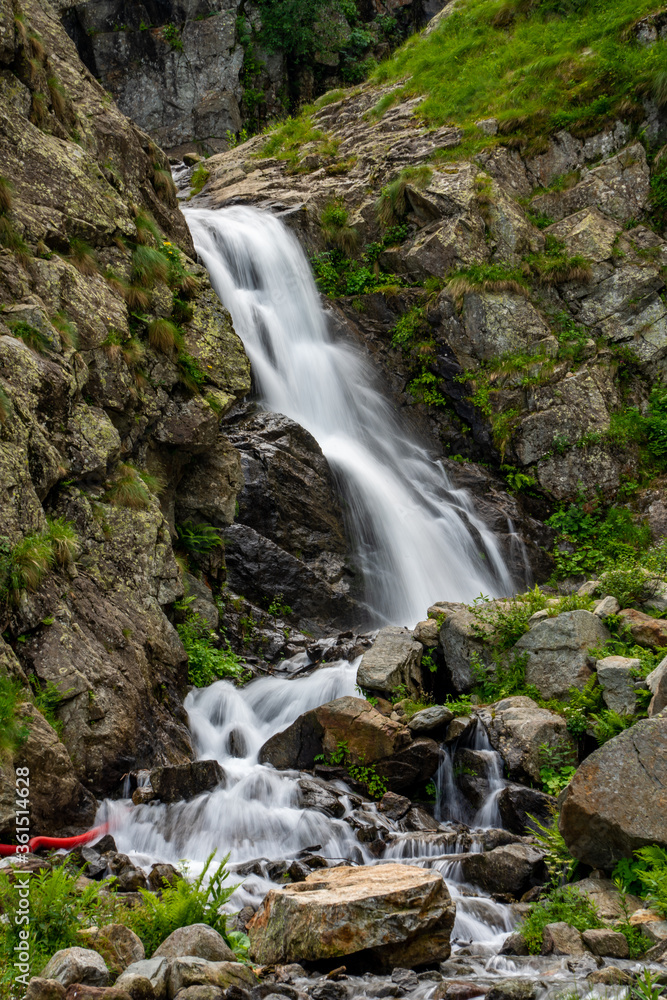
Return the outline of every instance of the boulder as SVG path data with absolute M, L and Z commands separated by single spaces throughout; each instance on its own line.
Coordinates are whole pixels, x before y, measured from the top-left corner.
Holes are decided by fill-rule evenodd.
M 531 699 L 525 696 L 514 696 L 500 701 L 479 713 L 481 719 L 487 730 L 491 745 L 503 756 L 509 777 L 513 780 L 527 780 L 538 783 L 540 777 L 540 745 L 561 746 L 568 744 L 574 748 L 565 719 L 561 716 L 541 708 Z
M 179 765 L 154 768 L 150 773 L 150 783 L 157 798 L 164 802 L 169 803 L 191 799 L 198 795 L 210 790 L 225 782 L 225 773 L 216 760 L 201 760 L 190 763 Z
M 54 954 L 45 967 L 42 974 L 44 979 L 52 979 L 67 987 L 75 983 L 94 986 L 106 986 L 109 979 L 109 972 L 103 958 L 97 951 L 76 946 L 60 950 Z
M 543 882 L 545 877 L 544 856 L 545 852 L 525 844 L 511 844 L 481 853 L 468 854 L 462 857 L 461 863 L 465 879 L 490 893 L 508 894 L 518 898 L 530 888 Z
M 633 639 L 638 645 L 648 648 L 659 649 L 667 646 L 667 621 L 658 619 L 632 608 L 628 608 L 620 612 L 619 616 L 627 627 Z
M 437 871 L 395 864 L 370 867 L 343 867 L 313 872 L 304 882 L 269 892 L 248 927 L 253 959 L 263 964 L 304 960 L 315 961 L 364 952 L 369 961 L 384 967 L 412 967 L 444 961 L 450 954 L 450 939 L 455 909 L 443 878 Z
M 639 897 L 629 894 L 622 895 L 611 879 L 597 878 L 586 878 L 576 883 L 576 890 L 587 897 L 595 906 L 601 918 L 606 921 L 614 922 L 624 917 L 624 904 L 630 914 L 643 907 Z
M 446 731 L 448 726 L 454 717 L 454 713 L 449 709 L 440 705 L 434 705 L 415 713 L 408 721 L 408 727 L 413 734 L 434 734 Z
M 300 805 L 305 808 L 318 810 L 331 817 L 340 818 L 345 814 L 345 807 L 340 797 L 340 790 L 327 782 L 318 779 L 301 777 L 298 782 L 300 797 Z
M 181 989 L 175 996 L 174 1000 L 224 1000 L 226 993 L 221 986 L 209 984 L 201 984 L 188 987 Z M 251 994 L 242 988 L 238 988 L 238 993 L 234 992 L 233 996 L 233 1000 L 249 1000 Z
M 587 982 L 594 985 L 615 986 L 631 986 L 633 982 L 633 977 L 631 973 L 612 965 L 593 971 L 587 977 Z
M 608 708 L 622 715 L 629 715 L 634 714 L 636 707 L 636 696 L 632 671 L 641 667 L 641 660 L 613 655 L 597 661 L 596 667 L 598 680 L 603 690 L 603 700 Z
M 258 985 L 258 980 L 255 974 L 247 965 L 234 961 L 210 961 L 194 956 L 173 957 L 169 963 L 168 1000 L 172 999 L 180 990 L 199 985 L 211 985 L 223 988 L 235 987 L 248 990 Z
M 651 673 L 646 678 L 646 682 L 653 696 L 648 708 L 648 716 L 652 717 L 659 714 L 667 705 L 667 657 L 665 657 Z
M 537 994 L 537 984 L 533 982 L 520 979 L 505 979 L 493 984 L 491 988 L 486 994 L 487 1000 L 520 1000 L 534 1000 Z
M 548 824 L 557 807 L 555 798 L 540 791 L 520 784 L 508 782 L 498 795 L 497 802 L 504 827 L 516 834 L 520 835 L 536 828 L 533 819 L 544 825 Z
M 153 957 L 174 958 L 184 956 L 194 956 L 214 962 L 235 962 L 235 954 L 221 935 L 207 924 L 199 923 L 178 928 L 167 937 L 153 953 Z
M 572 686 L 581 691 L 591 676 L 594 662 L 589 653 L 591 647 L 602 645 L 610 638 L 610 633 L 597 616 L 584 610 L 576 610 L 563 613 L 554 618 L 540 621 L 516 643 L 514 650 L 519 655 L 527 653 L 526 682 L 536 686 L 543 697 L 566 699 Z
M 421 689 L 421 671 L 420 667 L 423 648 L 420 642 L 415 641 L 411 631 L 405 628 L 391 626 L 380 630 L 371 648 L 363 654 L 357 675 L 357 684 L 364 689 L 386 693 L 392 692 L 404 686 L 411 694 L 417 695 Z
M 437 621 L 432 618 L 428 618 L 418 623 L 413 630 L 413 638 L 428 648 L 433 648 L 437 646 L 439 641 L 439 627 Z
M 507 936 L 498 954 L 503 955 L 507 955 L 528 956 L 529 952 L 528 947 L 521 933 L 516 930 Z
M 116 986 L 130 993 L 134 1000 L 150 1000 L 150 990 L 156 1000 L 166 1000 L 169 975 L 169 961 L 163 957 L 158 957 L 134 963 L 126 969 L 116 981 Z
M 65 1000 L 131 1000 L 130 994 L 115 986 L 105 987 L 96 987 L 77 983 L 68 987 L 65 996 Z
M 604 957 L 621 958 L 629 958 L 629 951 L 628 942 L 624 934 L 605 928 L 600 929 L 590 929 L 583 932 L 582 936 L 584 944 L 593 954 Z
M 143 943 L 136 933 L 124 924 L 108 924 L 100 928 L 93 927 L 81 930 L 79 933 L 86 946 L 100 953 L 104 959 L 110 971 L 119 973 L 125 970 L 128 966 L 145 958 L 145 951 Z
M 25 1000 L 65 1000 L 66 994 L 65 986 L 55 980 L 38 977 L 33 977 L 29 982 L 25 994 Z
M 575 928 L 565 922 L 561 921 L 545 925 L 543 935 L 542 954 L 571 955 L 584 955 L 586 950 L 581 933 Z
M 664 781 L 667 770 L 667 717 L 662 715 L 642 720 L 599 748 L 582 763 L 565 791 L 560 812 L 559 827 L 570 852 L 574 857 L 595 868 L 610 869 L 621 857 L 630 857 L 634 849 L 656 843 L 667 847 L 667 786 Z
M 383 813 L 391 820 L 398 820 L 405 816 L 411 805 L 410 799 L 392 792 L 386 792 L 378 804 L 378 810 Z
M 606 596 L 593 607 L 593 613 L 603 620 L 609 616 L 617 614 L 620 610 L 620 605 L 617 599 L 611 596 Z
M 477 631 L 484 628 L 467 608 L 462 607 L 445 618 L 440 629 L 440 644 L 444 655 L 447 672 L 455 691 L 461 693 L 469 691 L 475 681 L 471 665 L 471 658 L 474 653 L 485 664 L 489 658 L 488 650 Z

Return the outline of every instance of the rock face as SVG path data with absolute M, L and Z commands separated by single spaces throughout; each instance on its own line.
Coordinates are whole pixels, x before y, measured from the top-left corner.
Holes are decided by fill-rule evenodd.
M 518 654 L 527 653 L 526 680 L 528 684 L 534 684 L 545 698 L 567 699 L 570 688 L 575 687 L 581 690 L 592 675 L 594 662 L 588 651 L 591 647 L 604 644 L 610 637 L 610 633 L 597 616 L 587 611 L 577 610 L 560 614 L 556 618 L 540 621 L 516 643 L 515 649 Z
M 596 868 L 611 868 L 621 857 L 629 857 L 636 848 L 653 843 L 667 846 L 667 791 L 664 780 L 667 767 L 667 718 L 662 715 L 640 722 L 603 745 L 583 762 L 566 790 L 560 812 L 559 827 L 572 856 Z
M 540 707 L 530 698 L 523 696 L 515 696 L 499 701 L 479 714 L 487 730 L 491 744 L 502 755 L 510 779 L 538 782 L 540 778 L 540 745 L 559 746 L 569 744 L 574 748 L 563 717 Z
M 454 918 L 454 907 L 443 879 L 438 872 L 393 864 L 374 867 L 340 868 L 314 872 L 303 882 L 268 894 L 248 927 L 254 960 L 263 964 L 332 958 L 364 952 L 368 959 L 384 967 L 411 967 L 443 961 L 451 954 L 449 940 Z
M 309 769 L 314 766 L 316 758 L 323 755 L 327 760 L 344 747 L 344 763 L 374 765 L 378 775 L 386 779 L 389 790 L 398 792 L 427 781 L 436 771 L 439 761 L 438 745 L 434 740 L 423 738 L 413 741 L 409 729 L 384 716 L 363 699 L 345 696 L 302 715 L 288 728 L 270 738 L 260 750 L 259 760 L 280 769 Z
M 421 689 L 421 673 L 420 666 L 423 649 L 421 644 L 413 639 L 412 634 L 408 629 L 396 627 L 387 627 L 380 630 L 371 648 L 363 654 L 357 675 L 357 682 L 360 687 L 375 692 L 390 693 L 403 685 L 410 693 L 417 694 Z

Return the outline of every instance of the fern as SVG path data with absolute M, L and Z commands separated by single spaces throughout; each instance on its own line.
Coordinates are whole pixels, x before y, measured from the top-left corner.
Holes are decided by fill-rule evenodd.
M 557 885 L 572 881 L 579 862 L 572 857 L 560 832 L 558 824 L 558 814 L 554 812 L 549 824 L 543 824 L 535 817 L 530 814 L 528 816 L 535 829 L 530 832 L 546 852 L 544 862 L 553 885 Z
M 215 855 L 214 851 L 207 859 L 202 871 L 194 882 L 179 878 L 173 885 L 165 885 L 160 897 L 147 890 L 139 890 L 143 901 L 141 906 L 128 912 L 126 921 L 144 943 L 147 957 L 151 956 L 162 941 L 178 928 L 204 922 L 227 938 L 232 946 L 236 941 L 226 931 L 226 914 L 220 911 L 237 887 L 237 883 L 229 886 L 224 885 L 230 873 L 224 868 L 229 858 L 228 853 L 206 882 L 206 876 Z M 242 948 L 243 942 L 236 942 Z

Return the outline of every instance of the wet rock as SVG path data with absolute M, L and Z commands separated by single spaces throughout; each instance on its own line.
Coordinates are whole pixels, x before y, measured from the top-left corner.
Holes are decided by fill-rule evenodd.
M 578 610 L 563 613 L 554 618 L 539 622 L 517 642 L 514 648 L 518 656 L 527 652 L 526 681 L 536 686 L 543 697 L 566 699 L 572 686 L 582 690 L 592 673 L 593 661 L 588 651 L 592 646 L 603 645 L 610 638 L 610 634 L 598 617 L 586 611 Z
M 53 979 L 47 979 L 40 977 L 33 977 L 28 984 L 25 995 L 25 1000 L 65 1000 L 66 994 L 65 986 Z
M 57 951 L 43 969 L 43 979 L 53 979 L 65 987 L 78 983 L 94 986 L 106 986 L 109 979 L 109 972 L 103 958 L 97 951 L 79 947 L 71 947 Z
M 174 1000 L 225 1000 L 225 991 L 222 987 L 211 985 L 194 985 L 180 990 L 175 996 Z M 248 993 L 245 998 L 249 997 Z
M 494 1000 L 534 1000 L 537 994 L 536 984 L 532 982 L 521 979 L 506 979 L 493 984 L 491 988 L 486 994 L 487 999 Z
M 546 925 L 543 933 L 542 954 L 573 955 L 583 955 L 586 949 L 580 932 L 565 922 L 560 921 Z
M 411 805 L 410 799 L 404 796 L 391 792 L 386 792 L 378 804 L 378 810 L 383 813 L 391 820 L 398 820 L 405 816 Z
M 225 774 L 216 760 L 202 760 L 182 765 L 160 767 L 153 769 L 150 773 L 150 783 L 157 797 L 162 801 L 168 803 L 191 799 L 198 795 L 211 790 L 225 781 Z
M 568 743 L 574 748 L 563 717 L 540 707 L 531 699 L 524 696 L 514 696 L 495 703 L 492 707 L 479 713 L 488 733 L 491 744 L 503 757 L 509 777 L 514 780 L 529 780 L 537 783 L 540 778 L 540 745 L 559 746 Z
M 289 866 L 288 862 L 284 860 L 269 861 L 266 866 L 266 876 L 272 881 L 277 882 L 283 882 L 283 876 L 287 873 Z
M 128 966 L 145 958 L 145 952 L 143 943 L 136 933 L 129 928 L 122 924 L 110 924 L 97 928 L 89 928 L 78 932 L 87 947 L 100 952 L 110 972 L 117 974 L 125 970 Z
M 393 864 L 365 868 L 341 867 L 311 874 L 304 883 L 269 892 L 249 927 L 252 955 L 261 963 L 288 961 L 298 958 L 312 960 L 364 952 L 369 960 L 384 966 L 416 966 L 442 960 L 450 953 L 449 938 L 455 910 L 443 879 L 437 872 Z
M 528 947 L 521 933 L 516 931 L 509 934 L 505 940 L 499 952 L 500 955 L 509 955 L 526 956 L 529 954 Z
M 423 738 L 416 740 L 404 749 L 397 751 L 392 757 L 381 760 L 376 763 L 376 769 L 378 774 L 385 779 L 390 790 L 399 792 L 408 791 L 412 788 L 426 783 L 436 772 L 440 762 L 440 752 L 438 744 L 433 740 Z
M 667 956 L 667 940 L 664 940 L 648 949 L 644 956 L 644 961 L 649 962 L 661 961 L 664 963 Z
M 106 987 L 97 987 L 79 984 L 74 984 L 69 986 L 66 992 L 66 1000 L 130 1000 L 130 994 L 114 986 Z
M 413 734 L 425 734 L 434 735 L 444 733 L 454 717 L 454 713 L 446 707 L 437 705 L 431 706 L 416 713 L 408 720 L 408 727 Z
M 633 978 L 631 974 L 617 967 L 611 965 L 591 972 L 587 977 L 587 981 L 594 985 L 598 984 L 608 986 L 629 986 L 633 983 Z
M 336 788 L 323 781 L 307 778 L 300 778 L 298 784 L 300 795 L 300 803 L 305 808 L 318 810 L 329 816 L 336 818 L 343 817 L 346 808 L 340 798 L 340 793 Z
M 182 956 L 194 956 L 214 962 L 235 962 L 235 955 L 222 936 L 211 927 L 206 924 L 198 923 L 179 928 L 172 932 L 159 946 L 153 953 L 153 957 L 175 958 Z
M 488 892 L 507 894 L 518 898 L 529 888 L 544 881 L 545 874 L 544 861 L 544 852 L 524 844 L 509 844 L 484 853 L 465 855 L 461 862 L 466 881 L 472 882 Z
M 413 969 L 399 968 L 393 968 L 391 977 L 392 981 L 408 993 L 413 990 L 419 987 L 419 979 L 417 973 Z
M 142 869 L 132 863 L 127 855 L 121 854 L 117 854 L 109 857 L 108 864 L 109 871 L 115 878 L 118 891 L 124 893 L 137 892 L 138 890 L 147 888 L 147 882 L 145 874 Z
M 556 808 L 556 799 L 552 796 L 520 784 L 508 783 L 499 794 L 497 801 L 504 826 L 514 833 L 521 834 L 535 828 L 534 819 L 543 824 L 548 824 Z
M 462 981 L 449 981 L 437 986 L 433 994 L 433 1000 L 472 1000 L 472 998 L 485 995 L 487 989 L 478 984 Z
M 406 996 L 405 991 L 399 984 L 392 983 L 388 983 L 375 989 L 374 992 L 375 997 L 380 998 L 398 998 Z
M 636 707 L 636 697 L 632 672 L 641 667 L 641 660 L 620 656 L 613 655 L 597 661 L 596 668 L 598 680 L 603 690 L 603 700 L 608 708 L 622 715 L 629 715 L 634 714 Z
M 629 958 L 628 942 L 624 934 L 604 928 L 587 930 L 582 933 L 583 944 L 595 955 L 616 958 Z
M 421 671 L 420 667 L 423 648 L 421 644 L 414 639 L 410 630 L 391 626 L 380 630 L 371 648 L 363 654 L 357 673 L 357 684 L 364 689 L 386 693 L 390 693 L 403 686 L 412 694 L 417 694 L 421 689 Z
M 476 720 L 470 716 L 460 716 L 453 719 L 447 728 L 445 742 L 450 743 L 459 740 L 471 732 L 476 724 Z
M 156 863 L 151 866 L 151 870 L 147 876 L 148 886 L 154 891 L 158 891 L 162 889 L 167 885 L 174 885 L 182 876 L 173 865 L 165 863 Z
M 151 991 L 156 1000 L 164 1000 L 167 996 L 167 989 L 169 973 L 169 963 L 167 959 L 159 957 L 133 963 L 123 972 L 116 982 L 117 987 L 127 991 L 135 1000 L 143 1000 L 146 996 L 150 997 L 149 990 Z
M 659 664 L 646 678 L 647 685 L 653 696 L 648 708 L 648 716 L 651 717 L 658 715 L 667 705 L 667 656 Z
M 243 989 L 250 989 L 258 983 L 257 978 L 249 967 L 234 961 L 208 961 L 202 958 L 191 956 L 170 958 L 169 965 L 168 1000 L 172 999 L 180 990 L 199 985 L 211 985 L 226 988 L 232 986 L 237 986 Z
M 634 641 L 641 646 L 656 649 L 667 647 L 667 621 L 654 618 L 635 609 L 629 608 L 620 612 L 619 616 L 627 627 Z
M 348 995 L 348 988 L 342 983 L 328 980 L 315 986 L 311 993 L 313 1000 L 344 1000 Z
M 639 722 L 599 748 L 582 763 L 567 788 L 561 806 L 559 827 L 572 856 L 596 868 L 610 869 L 620 858 L 630 856 L 634 850 L 652 843 L 667 846 L 667 792 L 663 778 L 667 770 L 667 717 L 657 716 Z
M 287 872 L 292 882 L 304 882 L 311 873 L 311 869 L 302 862 L 298 860 L 294 860 L 288 868 Z

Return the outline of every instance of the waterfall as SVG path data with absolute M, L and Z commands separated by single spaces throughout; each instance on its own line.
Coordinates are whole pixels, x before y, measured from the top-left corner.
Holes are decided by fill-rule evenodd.
M 325 314 L 307 260 L 296 239 L 279 220 L 267 212 L 240 206 L 219 210 L 185 210 L 197 251 L 208 269 L 213 287 L 230 313 L 252 363 L 254 379 L 264 408 L 290 417 L 314 435 L 337 478 L 346 504 L 349 528 L 365 578 L 367 602 L 380 623 L 415 624 L 434 601 L 450 600 L 469 601 L 480 593 L 509 593 L 513 586 L 493 535 L 476 515 L 467 492 L 453 489 L 441 464 L 402 427 L 387 400 L 374 387 L 373 372 L 357 350 L 330 337 Z

